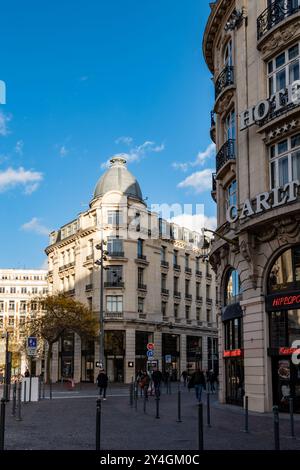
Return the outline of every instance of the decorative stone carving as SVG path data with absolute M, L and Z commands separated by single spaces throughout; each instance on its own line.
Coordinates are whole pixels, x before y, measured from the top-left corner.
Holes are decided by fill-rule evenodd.
M 255 244 L 255 237 L 247 232 L 243 238 L 240 243 L 239 247 L 241 255 L 247 263 L 249 272 L 248 278 L 252 288 L 256 290 L 257 288 L 257 284 L 258 276 L 256 259 Z
M 224 93 L 221 97 L 217 102 L 215 107 L 215 111 L 217 114 L 221 114 L 227 111 L 227 110 L 234 95 L 234 89 L 230 88 L 230 90 L 226 91 L 224 91 Z
M 284 244 L 293 243 L 299 241 L 300 226 L 300 214 L 296 218 L 288 217 L 284 219 L 280 219 L 275 221 L 269 228 L 265 230 L 257 236 L 258 240 L 263 243 L 268 242 L 276 238 L 279 240 L 280 244 Z
M 280 28 L 278 29 L 272 34 L 266 40 L 261 48 L 263 55 L 269 55 L 273 54 L 274 49 L 278 49 L 283 46 L 286 46 L 287 42 L 294 37 L 298 33 L 299 36 L 300 28 L 300 22 L 299 20 L 293 23 L 288 26 L 285 24 Z

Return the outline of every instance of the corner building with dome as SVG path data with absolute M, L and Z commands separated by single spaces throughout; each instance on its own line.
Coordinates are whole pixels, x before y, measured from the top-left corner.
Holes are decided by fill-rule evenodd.
M 161 371 L 170 373 L 171 379 L 178 380 L 183 370 L 192 373 L 196 367 L 218 371 L 218 351 L 215 277 L 201 246 L 201 234 L 161 219 L 147 208 L 138 182 L 126 167 L 126 161 L 121 157 L 115 157 L 110 162 L 110 166 L 98 181 L 88 210 L 50 234 L 50 241 L 46 251 L 48 258 L 48 280 L 50 292 L 63 292 L 88 305 L 98 319 L 100 314 L 100 269 L 95 263 L 101 256 L 96 247 L 103 239 L 105 243 L 106 256 L 104 275 L 104 338 L 105 366 L 110 382 L 120 382 L 129 383 L 139 370 L 157 364 Z M 76 334 L 69 332 L 53 348 L 51 371 L 53 381 L 72 378 L 76 381 L 94 382 L 98 374 L 99 342 L 81 340 Z M 147 343 L 154 343 L 153 357 L 147 358 Z
M 250 411 L 269 412 L 277 405 L 280 411 L 288 412 L 292 399 L 294 411 L 300 413 L 300 357 L 296 352 L 300 344 L 300 203 L 299 195 L 300 169 L 300 0 L 218 0 L 210 3 L 211 10 L 204 33 L 203 46 L 204 57 L 213 77 L 214 89 L 214 104 L 211 116 L 211 138 L 216 144 L 216 171 L 212 179 L 212 196 L 217 204 L 217 231 L 212 248 L 210 259 L 217 276 L 219 314 L 220 389 L 219 396 L 220 402 L 242 406 L 248 396 Z

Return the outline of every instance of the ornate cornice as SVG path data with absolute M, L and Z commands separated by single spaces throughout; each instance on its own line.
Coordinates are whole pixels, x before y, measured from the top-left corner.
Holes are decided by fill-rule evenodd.
M 204 57 L 209 68 L 212 73 L 214 73 L 214 64 L 213 49 L 216 36 L 220 28 L 224 24 L 225 27 L 226 14 L 228 10 L 233 6 L 234 0 L 218 0 L 215 4 L 211 4 L 211 8 L 212 10 L 207 23 L 205 30 L 202 44 Z
M 257 47 L 262 53 L 263 59 L 266 60 L 270 57 L 276 53 L 280 52 L 280 48 L 286 48 L 290 42 L 294 40 L 300 36 L 300 13 L 289 17 L 284 21 L 280 23 L 269 31 L 267 35 L 263 36 Z

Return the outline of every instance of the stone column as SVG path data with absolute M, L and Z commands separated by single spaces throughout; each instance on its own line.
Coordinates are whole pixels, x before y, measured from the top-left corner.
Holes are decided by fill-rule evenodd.
M 153 336 L 154 338 L 154 360 L 158 360 L 158 364 L 159 370 L 162 370 L 162 333 L 157 331 L 155 331 Z
M 77 383 L 81 381 L 81 341 L 80 337 L 76 334 L 74 334 L 74 371 L 73 376 L 75 383 Z
M 178 372 L 178 378 L 180 378 L 181 374 L 184 370 L 187 370 L 187 345 L 186 336 L 185 334 L 181 334 L 180 337 L 180 369 Z
M 131 383 L 132 377 L 136 378 L 135 377 L 135 329 L 131 328 L 130 329 L 126 329 L 125 333 L 126 335 L 125 341 L 126 349 L 125 354 L 124 375 L 124 383 Z M 128 363 L 129 361 L 133 361 L 134 365 L 134 367 L 132 368 L 128 367 Z

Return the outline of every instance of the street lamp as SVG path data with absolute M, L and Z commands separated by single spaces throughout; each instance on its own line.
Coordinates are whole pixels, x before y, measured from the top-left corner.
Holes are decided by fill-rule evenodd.
M 4 386 L 5 384 L 4 392 L 4 396 L 3 398 L 7 401 L 9 401 L 9 395 L 8 391 L 10 382 L 10 367 L 11 361 L 10 354 L 8 350 L 9 342 L 9 333 L 7 330 L 6 333 L 1 335 L 1 339 L 5 339 L 5 379 Z
M 100 369 L 104 367 L 104 358 L 105 360 L 104 353 L 104 311 L 103 307 L 104 291 L 104 261 L 106 260 L 106 256 L 107 252 L 103 250 L 106 243 L 102 239 L 100 244 L 96 244 L 96 249 L 99 250 L 101 254 L 99 259 L 95 261 L 95 265 L 100 266 L 100 309 L 99 322 L 100 326 L 99 339 L 99 363 Z
M 229 238 L 219 234 L 218 232 L 206 228 L 202 228 L 202 230 L 204 238 L 204 246 L 206 242 L 205 239 L 204 232 L 209 232 L 225 241 L 230 244 L 235 246 L 236 247 L 238 246 L 238 242 L 235 240 L 229 239 Z

